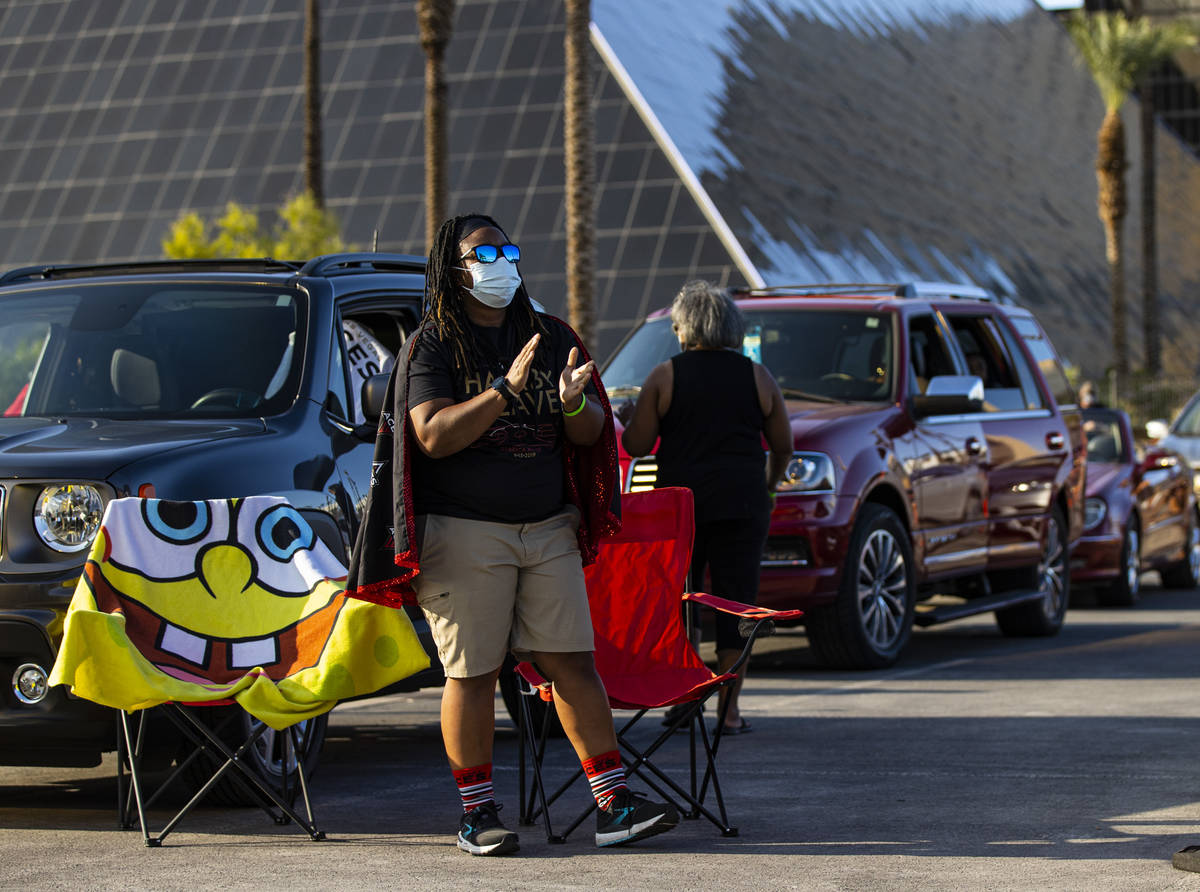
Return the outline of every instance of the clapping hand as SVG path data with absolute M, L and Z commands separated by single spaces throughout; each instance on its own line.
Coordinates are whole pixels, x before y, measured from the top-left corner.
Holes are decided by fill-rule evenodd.
M 535 352 L 540 339 L 540 334 L 534 334 L 514 359 L 505 377 L 510 390 L 515 394 L 519 394 L 524 390 Z
M 568 356 L 567 362 L 560 376 L 559 385 L 559 395 L 561 404 L 565 412 L 569 412 L 578 407 L 584 389 L 595 367 L 594 361 L 590 360 L 580 367 L 575 367 L 579 359 L 579 351 L 578 347 L 572 347 Z

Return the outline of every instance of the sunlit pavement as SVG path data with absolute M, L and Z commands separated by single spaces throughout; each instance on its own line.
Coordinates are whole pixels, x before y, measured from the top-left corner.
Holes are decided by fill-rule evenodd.
M 1200 875 L 1172 868 L 1172 853 L 1200 841 L 1200 770 L 1195 757 L 1200 721 L 1200 595 L 1148 588 L 1140 605 L 1128 611 L 1073 606 L 1062 634 L 1052 639 L 1004 639 L 989 615 L 919 632 L 899 666 L 881 673 L 830 672 L 816 667 L 798 630 L 764 641 L 742 698 L 755 731 L 722 743 L 722 784 L 739 837 L 723 838 L 705 821 L 688 821 L 671 833 L 623 850 L 596 851 L 588 822 L 564 845 L 549 845 L 538 827 L 521 827 L 521 854 L 503 859 L 472 858 L 456 850 L 453 839 L 459 809 L 439 741 L 437 690 L 345 705 L 334 712 L 322 767 L 313 781 L 317 818 L 330 840 L 314 844 L 293 827 L 275 828 L 256 810 L 203 809 L 180 827 L 160 850 L 145 850 L 137 833 L 115 830 L 113 765 L 88 770 L 0 768 L 0 888 L 149 888 L 814 889 L 1200 889 Z M 516 735 L 500 706 L 496 778 L 509 826 L 516 826 Z M 579 788 L 562 816 L 587 804 Z M 666 759 L 682 759 L 682 740 Z

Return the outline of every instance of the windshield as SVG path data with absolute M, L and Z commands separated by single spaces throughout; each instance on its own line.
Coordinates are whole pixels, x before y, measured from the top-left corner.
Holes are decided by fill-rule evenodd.
M 891 401 L 893 388 L 893 327 L 891 314 L 861 311 L 795 309 L 745 312 L 746 327 L 741 353 L 767 366 L 788 398 L 833 402 L 852 401 Z M 668 317 L 647 320 L 622 344 L 603 371 L 603 379 L 610 396 L 617 398 L 635 395 L 651 369 L 680 351 Z
M 1200 399 L 1193 399 L 1185 408 L 1183 412 L 1171 428 L 1171 434 L 1182 436 L 1200 436 Z
M 6 416 L 88 416 L 134 418 L 171 417 L 254 417 L 277 414 L 295 402 L 303 353 L 301 295 L 292 291 L 239 285 L 121 284 L 69 286 L 14 292 L 0 298 L 0 410 Z
M 1128 458 L 1124 445 L 1119 415 L 1117 411 L 1109 409 L 1090 408 L 1083 411 L 1084 430 L 1086 435 L 1087 460 L 1091 462 L 1106 463 L 1126 463 Z

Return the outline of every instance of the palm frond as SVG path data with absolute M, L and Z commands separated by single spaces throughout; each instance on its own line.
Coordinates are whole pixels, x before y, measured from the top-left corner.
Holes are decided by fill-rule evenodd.
M 1192 28 L 1182 22 L 1157 24 L 1145 18 L 1130 20 L 1119 12 L 1090 14 L 1078 10 L 1067 19 L 1067 28 L 1083 62 L 1091 73 L 1109 110 L 1118 110 L 1129 93 L 1150 70 L 1165 58 L 1196 43 L 1197 37 Z

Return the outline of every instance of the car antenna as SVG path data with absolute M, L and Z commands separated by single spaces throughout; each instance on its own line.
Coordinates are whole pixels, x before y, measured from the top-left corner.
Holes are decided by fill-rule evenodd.
M 377 253 L 378 251 L 378 229 L 376 228 L 373 232 L 372 252 Z

